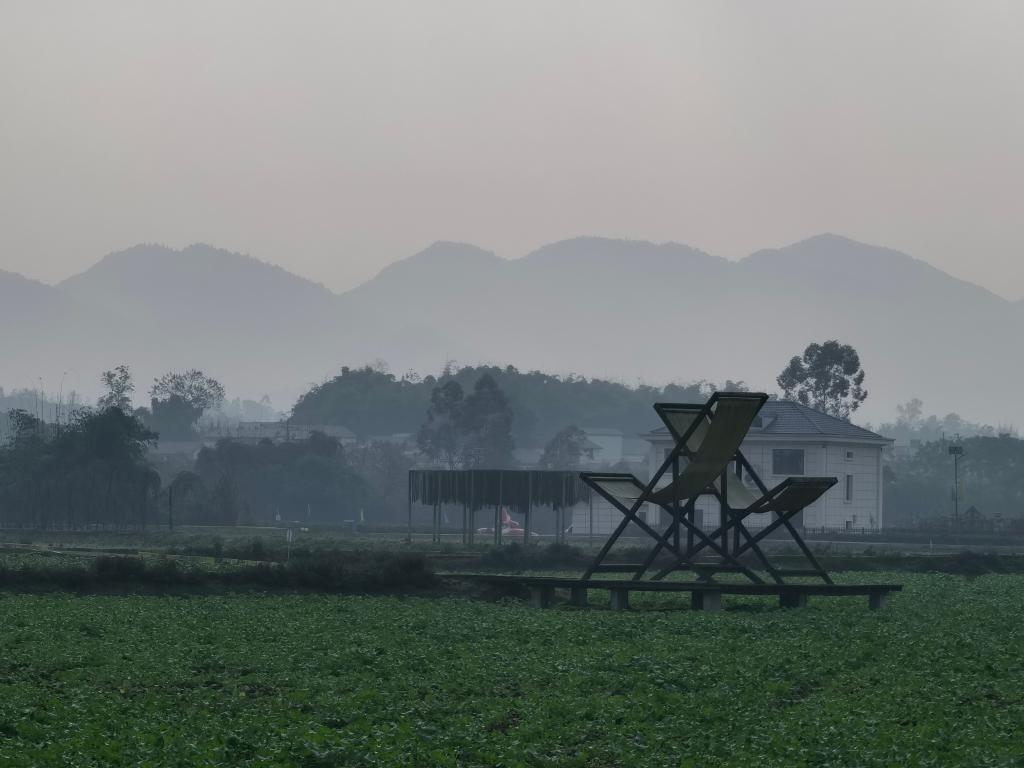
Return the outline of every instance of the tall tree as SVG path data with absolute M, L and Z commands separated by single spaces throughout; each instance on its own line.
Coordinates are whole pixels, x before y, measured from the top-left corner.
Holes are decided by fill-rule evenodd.
M 506 396 L 492 376 L 484 374 L 476 382 L 473 393 L 466 398 L 463 418 L 468 446 L 466 462 L 480 468 L 497 469 L 511 467 L 514 463 L 513 453 L 514 443 L 511 434 L 512 421 L 514 415 Z
M 546 445 L 539 462 L 540 466 L 545 469 L 560 470 L 571 470 L 576 468 L 584 456 L 593 460 L 594 454 L 594 448 L 581 428 L 575 425 L 569 425 L 558 432 Z
M 170 372 L 155 380 L 150 389 L 150 394 L 152 398 L 165 399 L 175 395 L 194 407 L 204 410 L 217 407 L 224 399 L 225 391 L 222 385 L 216 380 L 197 369 L 190 369 L 182 373 L 176 373 Z
M 131 412 L 131 395 L 135 388 L 132 375 L 129 367 L 123 364 L 104 372 L 101 376 L 101 381 L 107 392 L 99 398 L 97 405 L 102 410 L 114 407 L 118 408 L 127 413 Z
M 802 356 L 794 356 L 776 380 L 784 396 L 836 417 L 848 420 L 869 394 L 863 387 L 865 372 L 861 367 L 859 357 L 855 349 L 836 340 L 830 340 L 820 344 L 812 343 L 806 348 Z
M 923 401 L 918 398 L 914 398 L 901 405 L 897 405 L 898 419 L 898 423 L 905 425 L 909 429 L 913 429 L 920 424 L 923 412 Z
M 421 450 L 433 460 L 442 462 L 452 469 L 457 467 L 502 468 L 514 464 L 512 453 L 514 444 L 511 434 L 513 413 L 507 398 L 491 375 L 484 373 L 476 382 L 472 393 L 467 398 L 460 384 L 452 378 L 433 389 L 425 423 L 417 433 L 417 442 Z
M 421 451 L 433 460 L 443 462 L 452 470 L 464 461 L 466 442 L 465 415 L 465 401 L 463 389 L 455 380 L 449 380 L 443 386 L 434 387 L 427 413 L 427 421 L 422 425 L 417 434 L 417 443 Z
M 398 519 L 400 514 L 404 514 L 407 489 L 408 472 L 412 463 L 400 444 L 386 441 L 375 441 L 363 443 L 347 451 L 348 462 L 357 473 L 368 482 L 375 492 L 376 498 L 371 500 L 371 508 L 367 509 L 367 513 L 374 514 L 377 519 Z
M 182 373 L 170 372 L 155 380 L 150 390 L 151 402 L 151 413 L 147 418 L 147 423 L 162 434 L 175 436 L 190 433 L 205 410 L 218 407 L 224 400 L 225 392 L 223 387 L 218 381 L 196 369 L 190 369 Z

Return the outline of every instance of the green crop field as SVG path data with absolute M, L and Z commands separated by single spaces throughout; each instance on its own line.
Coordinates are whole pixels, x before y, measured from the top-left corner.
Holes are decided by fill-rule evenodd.
M 863 600 L 820 599 L 805 609 L 782 611 L 771 601 L 732 599 L 720 615 L 663 609 L 671 598 L 637 598 L 631 613 L 561 608 L 536 612 L 515 601 L 493 603 L 460 599 L 247 594 L 185 597 L 0 593 L 0 766 L 56 766 L 433 766 L 1010 766 L 1024 763 L 1024 576 L 872 575 L 908 585 L 882 612 L 869 612 Z

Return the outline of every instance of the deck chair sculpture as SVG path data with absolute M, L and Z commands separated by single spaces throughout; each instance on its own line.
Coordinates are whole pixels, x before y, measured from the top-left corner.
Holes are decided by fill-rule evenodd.
M 783 577 L 813 575 L 832 583 L 792 524 L 792 518 L 820 497 L 837 482 L 835 478 L 789 478 L 769 491 L 739 449 L 767 396 L 761 393 L 716 393 L 704 404 L 656 404 L 655 409 L 676 442 L 658 470 L 646 486 L 632 475 L 616 473 L 581 473 L 581 479 L 623 513 L 623 518 L 582 578 L 586 579 L 600 571 L 634 571 L 633 579 L 643 579 L 661 553 L 668 552 L 673 562 L 653 575 L 659 580 L 676 570 L 695 570 L 704 580 L 717 572 L 740 572 L 756 583 L 764 582 L 757 572 L 741 559 L 750 552 L 776 583 L 783 583 Z M 779 528 L 785 528 L 808 560 L 810 569 L 777 569 L 771 563 L 758 543 Z M 608 552 L 631 523 L 656 541 L 643 563 L 626 564 L 605 562 Z M 704 494 L 715 495 L 721 506 L 719 527 L 707 534 L 695 521 L 695 501 Z M 661 534 L 638 516 L 644 503 L 654 503 L 668 512 L 672 522 Z M 750 515 L 774 513 L 775 520 L 754 533 L 743 523 Z M 760 495 L 753 493 L 742 480 L 744 471 L 754 483 Z M 718 563 L 696 559 L 701 553 L 718 555 Z M 685 546 L 680 534 L 686 529 Z

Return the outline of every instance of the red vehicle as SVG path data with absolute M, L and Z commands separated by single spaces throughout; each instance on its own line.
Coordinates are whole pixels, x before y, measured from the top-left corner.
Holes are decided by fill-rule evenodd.
M 525 540 L 526 531 L 519 522 L 513 519 L 509 514 L 506 507 L 501 509 L 501 539 Z M 481 534 L 494 535 L 494 526 L 478 528 L 476 533 Z M 541 535 L 535 532 L 531 532 L 530 537 L 537 537 Z

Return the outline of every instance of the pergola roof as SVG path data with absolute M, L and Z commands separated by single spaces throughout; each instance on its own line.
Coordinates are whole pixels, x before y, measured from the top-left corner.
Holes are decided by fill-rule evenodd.
M 511 511 L 522 512 L 530 508 L 543 506 L 563 510 L 590 499 L 590 489 L 580 478 L 577 471 L 471 469 L 467 470 L 415 469 L 409 471 L 409 485 L 410 501 L 425 505 L 464 505 L 472 511 L 492 507 L 506 507 Z

